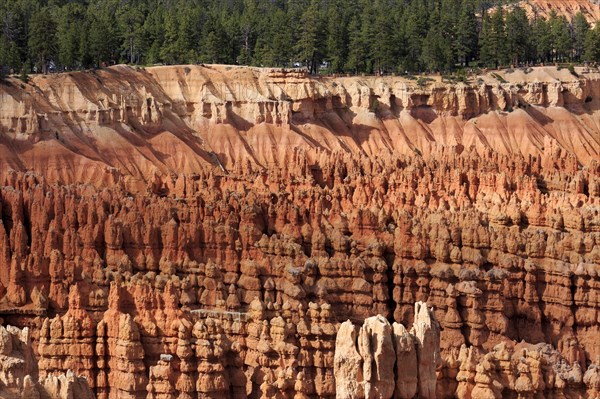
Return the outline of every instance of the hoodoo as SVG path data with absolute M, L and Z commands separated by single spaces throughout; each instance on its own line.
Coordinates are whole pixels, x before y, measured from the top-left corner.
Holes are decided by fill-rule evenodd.
M 214 65 L 139 67 L 125 66 L 31 77 L 27 83 L 8 77 L 0 86 L 0 396 L 11 398 L 21 391 L 32 397 L 120 399 L 223 398 L 407 398 L 597 397 L 600 385 L 600 73 L 592 67 L 536 67 L 489 72 L 460 83 L 412 79 L 406 76 L 309 76 L 305 71 Z

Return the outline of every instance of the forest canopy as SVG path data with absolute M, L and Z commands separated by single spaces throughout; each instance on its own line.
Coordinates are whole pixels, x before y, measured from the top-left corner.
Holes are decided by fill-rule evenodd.
M 118 63 L 157 64 L 219 63 L 279 67 L 306 66 L 312 72 L 385 73 L 439 71 L 449 71 L 468 66 L 492 67 L 530 63 L 600 61 L 600 27 L 591 27 L 582 14 L 576 14 L 571 21 L 552 13 L 548 19 L 540 17 L 529 19 L 524 10 L 514 5 L 506 6 L 493 1 L 469 0 L 122 0 L 0 0 L 0 64 L 3 72 L 58 71 L 104 66 Z

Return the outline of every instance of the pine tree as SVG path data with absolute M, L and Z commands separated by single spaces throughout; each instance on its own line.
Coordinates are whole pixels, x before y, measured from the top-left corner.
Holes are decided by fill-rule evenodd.
M 442 28 L 440 13 L 439 9 L 435 9 L 431 14 L 429 31 L 424 41 L 424 46 L 422 52 L 422 61 L 424 66 L 430 71 L 442 71 L 450 68 L 452 63 L 452 55 L 450 47 L 446 45 L 444 34 Z
M 33 60 L 35 60 L 35 65 L 45 74 L 48 70 L 48 63 L 52 61 L 56 54 L 56 26 L 54 21 L 48 8 L 43 8 L 32 15 L 29 25 L 29 39 L 28 43 L 29 53 Z
M 9 1 L 5 3 L 5 7 L 0 14 L 1 34 L 16 45 L 21 59 L 21 63 L 28 62 L 28 43 L 29 39 L 28 32 L 28 25 L 32 15 L 36 12 L 39 6 L 36 2 L 13 2 Z
M 494 12 L 491 17 L 491 21 L 494 38 L 495 45 L 496 49 L 496 59 L 498 64 L 503 64 L 508 62 L 507 49 L 507 40 L 505 20 L 505 14 L 504 9 L 499 5 Z
M 145 16 L 141 8 L 141 7 L 126 3 L 118 9 L 116 17 L 121 40 L 120 51 L 123 56 L 122 58 L 131 63 L 135 63 L 139 58 L 142 41 L 143 27 Z
M 104 63 L 109 64 L 113 61 L 117 45 L 116 36 L 112 19 L 109 15 L 103 12 L 96 12 L 92 13 L 88 12 L 91 20 L 89 28 L 88 40 L 90 57 L 95 65 L 99 67 Z
M 441 40 L 438 39 L 440 43 L 444 43 L 441 49 L 444 54 L 444 69 L 451 69 L 455 64 L 457 60 L 453 50 L 453 46 L 458 35 L 457 30 L 460 8 L 460 0 L 441 0 L 437 8 L 439 11 L 439 33 Z M 430 30 L 431 28 L 432 22 L 430 18 Z
M 142 32 L 140 40 L 141 53 L 140 58 L 143 58 L 146 62 L 151 64 L 161 62 L 162 58 L 161 54 L 163 45 L 165 38 L 165 16 L 166 12 L 162 6 L 158 6 L 147 15 L 142 28 Z
M 348 56 L 348 17 L 345 8 L 345 3 L 340 0 L 332 0 L 329 5 L 327 16 L 327 37 L 326 41 L 327 57 L 326 57 L 331 64 L 331 69 L 335 72 L 342 72 Z
M 552 49 L 555 60 L 563 60 L 570 55 L 569 54 L 571 47 L 571 39 L 567 19 L 563 16 L 558 16 L 555 10 L 551 10 L 549 21 L 552 40 Z
M 250 42 L 248 49 L 247 49 L 243 39 L 238 59 L 238 63 L 243 64 L 240 57 L 246 57 L 245 52 L 249 50 L 252 54 L 251 64 L 261 66 L 289 66 L 292 56 L 292 52 L 293 42 L 290 17 L 284 10 L 278 7 L 272 7 L 269 5 L 265 5 L 269 11 L 268 15 L 268 19 L 254 29 L 256 36 L 256 41 L 254 45 Z
M 6 36 L 0 34 L 0 73 L 8 74 L 11 70 L 18 71 L 21 65 L 21 59 L 19 49 L 17 45 L 14 41 L 10 41 Z
M 179 17 L 179 25 L 178 34 L 175 45 L 177 56 L 176 63 L 193 63 L 197 62 L 198 58 L 197 44 L 200 39 L 200 32 L 196 23 L 194 22 L 200 19 L 200 13 L 198 9 L 188 9 L 186 10 L 181 10 Z
M 78 4 L 71 3 L 66 5 L 59 10 L 57 21 L 57 32 L 56 37 L 58 49 L 58 61 L 61 66 L 70 67 L 74 67 L 83 63 L 83 59 L 81 51 L 81 37 L 85 35 L 83 25 L 78 21 L 85 20 L 85 8 Z
M 311 0 L 309 5 L 306 9 L 301 18 L 300 33 L 295 49 L 299 59 L 306 63 L 310 73 L 316 73 L 318 63 L 322 58 L 324 43 L 324 39 L 322 35 L 323 30 L 319 10 L 319 0 Z
M 415 0 L 410 6 L 406 7 L 403 15 L 401 19 L 401 23 L 404 27 L 404 37 L 406 41 L 406 51 L 405 68 L 414 71 L 420 70 L 424 67 L 420 61 L 422 59 L 421 54 L 423 47 L 423 42 L 425 37 L 429 31 L 429 16 L 425 2 L 421 0 Z
M 289 66 L 292 56 L 291 49 L 293 46 L 293 40 L 292 33 L 290 29 L 290 20 L 286 13 L 281 9 L 277 8 L 273 12 L 269 27 L 270 46 L 273 52 L 273 59 L 272 64 L 267 64 L 265 65 L 284 66 Z
M 349 31 L 349 41 L 348 58 L 346 66 L 347 69 L 355 73 L 366 71 L 367 53 L 366 49 L 367 45 L 364 40 L 359 17 L 355 16 L 350 23 L 348 31 Z
M 145 0 L 0 0 L 0 62 L 17 71 L 24 62 L 45 71 L 50 60 L 66 68 L 118 62 L 143 63 L 189 63 L 198 61 L 276 66 L 285 66 L 297 61 L 304 62 L 313 74 L 322 61 L 327 61 L 332 71 L 370 72 L 449 70 L 476 61 L 489 66 L 511 63 L 580 60 L 596 53 L 591 44 L 595 37 L 583 14 L 576 14 L 571 23 L 553 11 L 547 21 L 535 16 L 530 22 L 519 5 L 506 7 L 507 2 L 470 0 Z
M 586 61 L 595 62 L 600 62 L 600 24 L 596 24 L 593 29 L 588 30 L 585 40 L 585 44 L 584 57 Z
M 228 56 L 229 42 L 230 42 L 220 21 L 215 18 L 209 20 L 206 25 L 205 25 L 200 47 L 200 58 L 202 62 L 215 64 L 220 63 L 226 63 L 231 61 Z
M 393 70 L 395 65 L 395 46 L 393 33 L 395 24 L 393 18 L 393 13 L 388 11 L 392 8 L 388 0 L 380 0 L 373 3 L 374 5 L 372 12 L 373 18 L 368 13 L 363 16 L 370 19 L 363 24 L 363 28 L 368 27 L 373 27 L 368 32 L 367 39 L 371 44 L 371 57 L 373 61 L 373 68 L 380 73 Z
M 164 40 L 162 44 L 160 52 L 160 56 L 161 60 L 168 64 L 176 64 L 178 57 L 178 53 L 176 44 L 179 32 L 179 26 L 176 13 L 166 13 L 164 19 Z
M 0 35 L 0 66 L 5 74 L 12 72 L 19 71 L 23 62 L 27 49 L 27 39 L 24 24 L 23 14 L 14 9 L 10 9 L 7 4 L 6 9 L 2 9 L 0 21 L 1 26 Z
M 552 35 L 549 23 L 544 18 L 538 17 L 533 22 L 532 26 L 532 30 L 533 46 L 535 47 L 535 51 L 536 57 L 535 61 L 539 61 L 544 62 L 550 60 L 552 51 Z
M 573 36 L 573 49 L 574 59 L 580 61 L 583 54 L 585 50 L 585 42 L 587 34 L 590 28 L 590 26 L 585 17 L 580 11 L 573 18 L 572 22 Z
M 453 45 L 453 50 L 458 62 L 467 65 L 476 57 L 478 44 L 478 26 L 473 2 L 469 0 L 463 0 L 456 28 L 456 34 Z
M 237 60 L 239 64 L 246 65 L 251 62 L 255 48 L 257 37 L 256 37 L 259 32 L 260 27 L 261 15 L 259 14 L 258 5 L 256 0 L 243 0 L 243 10 L 241 15 L 239 18 L 239 31 L 241 44 L 240 55 Z
M 482 18 L 482 27 L 479 39 L 479 47 L 480 61 L 485 65 L 495 65 L 497 61 L 495 54 L 495 46 L 491 21 L 489 14 L 485 12 Z
M 504 10 L 499 5 L 490 15 L 487 14 L 483 16 L 482 29 L 480 36 L 480 57 L 482 62 L 486 65 L 493 65 L 497 68 L 501 64 L 507 62 L 507 51 L 506 46 L 507 40 L 505 27 Z
M 516 5 L 506 16 L 506 44 L 507 56 L 511 63 L 516 65 L 520 62 L 524 61 L 529 51 L 530 44 L 529 39 L 531 36 L 529 22 L 525 10 Z

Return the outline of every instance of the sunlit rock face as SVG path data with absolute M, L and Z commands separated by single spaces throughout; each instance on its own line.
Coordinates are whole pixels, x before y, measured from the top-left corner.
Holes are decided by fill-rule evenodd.
M 600 18 L 600 5 L 596 2 L 592 0 L 553 0 L 549 1 L 545 0 L 527 0 L 516 3 L 525 10 L 530 18 L 539 17 L 548 18 L 554 12 L 556 15 L 563 16 L 570 22 L 580 11 L 588 22 L 593 26 Z
M 549 397 L 594 397 L 600 390 L 600 159 L 600 74 L 580 68 L 576 78 L 565 69 L 539 68 L 501 72 L 502 82 L 489 74 L 459 85 L 430 82 L 424 86 L 401 77 L 310 77 L 301 72 L 220 66 L 161 67 L 140 69 L 118 66 L 106 70 L 34 77 L 29 85 L 10 79 L 0 86 L 0 313 L 5 325 L 27 327 L 36 371 L 18 372 L 19 385 L 56 392 L 45 383 L 82 389 L 81 380 L 97 398 L 274 398 Z
M 94 395 L 85 378 L 75 375 L 70 369 L 65 373 L 56 373 L 55 375 L 38 378 L 38 363 L 31 342 L 28 328 L 20 329 L 10 325 L 5 327 L 0 325 L 0 397 L 8 399 L 18 398 L 27 399 L 37 399 L 41 398 L 54 399 L 68 399 L 72 398 L 93 399 Z

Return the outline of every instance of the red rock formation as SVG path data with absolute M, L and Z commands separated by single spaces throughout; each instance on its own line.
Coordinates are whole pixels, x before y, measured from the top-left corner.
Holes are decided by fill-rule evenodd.
M 144 363 L 145 353 L 140 341 L 140 335 L 139 328 L 130 314 L 122 312 L 123 300 L 120 287 L 113 282 L 110 292 L 108 309 L 101 321 L 97 324 L 96 333 L 97 376 L 96 380 L 97 394 L 98 398 L 140 398 L 146 389 L 147 381 L 146 367 Z
M 94 388 L 96 365 L 94 361 L 94 346 L 95 324 L 92 318 L 83 307 L 81 294 L 77 285 L 73 285 L 70 290 L 68 303 L 69 307 L 67 312 L 62 316 L 57 316 L 53 319 L 46 319 L 43 324 L 39 336 L 38 347 L 40 376 L 45 377 L 55 372 L 59 374 L 65 370 L 71 370 L 80 376 L 85 377 L 91 387 Z
M 383 376 L 396 370 L 403 380 L 389 381 L 371 367 L 368 390 L 410 398 L 417 388 L 424 396 L 502 395 L 501 385 L 517 396 L 567 391 L 579 396 L 598 391 L 600 260 L 600 143 L 597 126 L 599 86 L 597 72 L 579 70 L 580 79 L 552 68 L 500 72 L 507 83 L 494 83 L 493 75 L 484 75 L 480 85 L 416 87 L 399 77 L 311 78 L 298 73 L 239 68 L 199 67 L 135 70 L 125 67 L 32 79 L 38 87 L 51 88 L 66 99 L 62 104 L 24 94 L 35 87 L 1 86 L 12 94 L 2 97 L 0 179 L 0 314 L 6 323 L 31 328 L 41 376 L 50 378 L 71 369 L 86 378 L 98 398 L 261 397 L 334 398 L 340 386 L 363 393 L 351 377 L 335 383 L 335 345 L 339 322 L 349 320 L 358 326 L 379 313 L 383 318 L 361 334 L 368 339 L 387 319 L 395 360 L 380 360 Z M 414 303 L 426 300 L 440 324 L 440 358 L 427 366 L 427 376 L 415 374 L 416 367 L 400 373 L 398 367 L 418 360 L 419 334 L 401 330 L 419 318 Z M 531 349 L 523 362 L 493 348 L 522 341 L 554 349 L 568 365 L 561 371 L 565 385 L 542 388 L 538 374 L 550 375 Z M 131 98 L 113 95 L 120 78 L 131 80 Z M 235 78 L 245 93 L 221 93 L 217 88 Z M 340 334 L 359 337 L 359 329 L 346 328 Z M 17 123 L 33 109 L 36 117 Z M 358 362 L 359 349 L 347 361 Z
M 548 344 L 540 344 L 534 345 L 523 343 L 518 344 L 510 342 L 505 342 L 494 347 L 492 351 L 484 355 L 478 354 L 471 348 L 462 347 L 459 360 L 462 375 L 459 379 L 459 397 L 466 398 L 535 397 L 541 396 L 546 397 L 564 396 L 583 397 L 592 397 L 597 387 L 595 376 L 597 372 L 597 364 L 591 364 L 585 373 L 578 362 L 571 363 Z M 476 372 L 473 378 L 473 368 Z M 462 372 L 469 370 L 469 374 Z
M 490 149 L 502 154 L 540 155 L 551 149 L 573 155 L 586 165 L 599 156 L 597 99 L 600 94 L 599 76 L 596 70 L 578 68 L 578 78 L 565 69 L 539 68 L 493 73 L 476 78 L 468 85 L 432 84 L 421 88 L 413 81 L 398 77 L 329 78 L 313 79 L 299 72 L 238 67 L 209 66 L 157 67 L 145 70 L 119 66 L 110 69 L 32 78 L 29 85 L 10 79 L 0 89 L 1 108 L 0 130 L 3 134 L 0 150 L 4 160 L 0 173 L 3 177 L 12 170 L 34 170 L 51 182 L 68 183 L 90 182 L 98 187 L 123 187 L 132 192 L 173 193 L 181 197 L 190 189 L 194 174 L 206 171 L 261 169 L 276 166 L 285 170 L 296 157 L 291 149 L 307 152 L 309 164 L 332 151 L 378 156 L 419 154 L 430 155 L 440 146 L 474 147 L 481 152 Z

